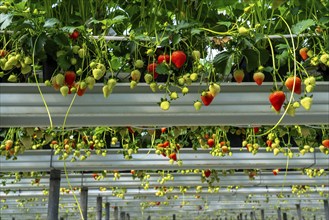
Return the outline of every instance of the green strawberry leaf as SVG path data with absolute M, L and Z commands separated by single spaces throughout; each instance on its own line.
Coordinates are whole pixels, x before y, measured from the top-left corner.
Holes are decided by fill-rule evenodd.
M 63 55 L 58 57 L 57 60 L 59 66 L 64 70 L 68 70 L 70 68 L 71 64 L 70 59 L 68 59 L 68 56 L 67 58 L 66 54 Z
M 1 13 L 0 16 L 0 21 L 1 27 L 0 25 L 0 30 L 4 30 L 6 28 L 12 23 L 13 15 L 11 14 L 7 14 Z
M 247 49 L 243 51 L 242 52 L 242 53 L 246 59 L 247 64 L 246 69 L 249 72 L 255 69 L 257 69 L 260 64 L 260 59 L 259 61 L 260 56 L 259 52 L 256 51 L 251 49 Z
M 229 75 L 231 71 L 233 63 L 234 55 L 234 53 L 231 53 L 227 51 L 225 51 L 216 55 L 213 61 L 215 67 L 217 71 L 218 72 L 224 75 Z
M 294 34 L 299 34 L 301 33 L 310 27 L 316 24 L 315 23 L 312 19 L 306 19 L 308 20 L 303 20 L 293 25 L 291 29 Z
M 156 66 L 156 70 L 155 71 L 159 74 L 164 75 L 168 75 L 170 69 L 169 68 L 165 63 L 162 63 Z
M 58 24 L 60 24 L 60 21 L 58 19 L 54 18 L 50 18 L 51 19 L 47 19 L 45 22 L 44 27 L 47 28 L 51 28 Z

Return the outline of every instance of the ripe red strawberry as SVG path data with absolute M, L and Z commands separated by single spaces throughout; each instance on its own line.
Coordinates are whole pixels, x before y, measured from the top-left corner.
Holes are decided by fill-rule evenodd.
M 204 174 L 207 179 L 211 174 L 211 170 L 208 169 L 204 171 Z
M 264 73 L 260 72 L 255 72 L 253 75 L 253 79 L 256 83 L 257 85 L 261 85 L 263 82 L 265 78 L 265 77 Z
M 239 70 L 234 71 L 233 76 L 237 83 L 241 83 L 243 80 L 245 75 L 243 70 L 241 69 L 237 69 Z
M 169 63 L 170 61 L 170 56 L 166 54 L 161 54 L 163 55 L 159 55 L 157 60 L 159 64 L 163 63 L 164 62 Z
M 184 64 L 186 60 L 186 54 L 182 51 L 174 51 L 171 55 L 171 60 L 174 65 L 178 68 L 181 68 Z
M 177 157 L 176 153 L 172 153 L 169 155 L 169 159 L 173 159 L 171 160 L 177 161 Z
M 147 71 L 152 74 L 153 74 L 154 79 L 156 79 L 158 77 L 158 73 L 156 71 L 157 64 L 156 63 L 152 63 L 147 66 Z
M 259 131 L 259 127 L 254 127 L 253 129 L 255 134 L 257 134 Z
M 168 147 L 170 143 L 168 142 L 170 141 L 165 141 L 163 144 L 164 149 L 165 148 Z
M 275 110 L 279 112 L 285 100 L 285 96 L 284 92 L 280 91 L 276 91 L 272 92 L 269 96 L 269 100 Z
M 209 91 L 207 92 L 203 92 L 201 96 L 201 99 L 204 105 L 206 106 L 210 105 L 214 98 L 214 97 Z
M 69 36 L 71 39 L 76 40 L 79 36 L 79 32 L 76 30 L 74 30 Z
M 74 71 L 66 71 L 65 74 L 65 82 L 68 86 L 72 86 L 74 84 L 76 77 L 76 75 Z
M 161 133 L 165 133 L 167 130 L 167 128 L 166 127 L 162 127 L 161 129 Z
M 304 61 L 308 58 L 307 51 L 308 53 L 308 49 L 305 47 L 301 48 L 301 50 L 300 48 L 299 53 L 301 57 Z
M 215 142 L 214 143 L 214 139 L 210 138 L 207 140 L 207 145 L 208 143 L 209 147 L 213 147 Z
M 322 141 L 322 145 L 327 148 L 329 148 L 329 139 L 326 139 Z
M 291 91 L 292 91 L 294 83 L 294 78 L 295 80 L 295 85 L 294 92 L 297 94 L 301 94 L 301 80 L 300 78 L 296 76 L 296 79 L 294 76 L 290 76 L 290 78 L 289 76 L 285 82 L 285 86 Z
M 77 91 L 77 95 L 79 96 L 83 96 L 87 88 L 85 88 L 83 89 L 78 86 Z
M 273 174 L 276 175 L 279 173 L 280 169 L 276 169 L 272 170 Z

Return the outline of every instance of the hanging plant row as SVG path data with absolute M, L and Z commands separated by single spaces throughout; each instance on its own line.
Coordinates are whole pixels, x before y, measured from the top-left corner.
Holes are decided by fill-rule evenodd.
M 328 35 L 326 11 L 328 6 L 323 2 L 309 1 L 305 4 L 293 2 L 283 4 L 279 1 L 258 3 L 241 3 L 235 0 L 231 8 L 224 3 L 203 1 L 190 3 L 191 5 L 180 4 L 177 9 L 171 1 L 164 1 L 157 5 L 157 1 L 150 1 L 147 6 L 142 2 L 136 2 L 134 7 L 156 7 L 137 16 L 130 6 L 123 2 L 104 2 L 99 5 L 93 6 L 82 0 L 75 3 L 60 3 L 49 10 L 50 2 L 45 5 L 24 1 L 19 4 L 7 3 L 3 5 L 0 22 L 3 32 L 1 36 L 2 44 L 0 65 L 2 82 L 43 82 L 57 90 L 64 96 L 74 93 L 80 96 L 92 89 L 95 83 L 103 83 L 103 96 L 108 98 L 118 83 L 129 80 L 131 90 L 141 82 L 149 84 L 151 91 L 163 91 L 164 95 L 158 103 L 161 109 L 169 111 L 171 102 L 188 93 L 190 84 L 200 84 L 207 85 L 206 89 L 200 92 L 200 98 L 195 100 L 194 106 L 197 111 L 203 105 L 207 107 L 220 92 L 220 83 L 230 81 L 241 83 L 247 81 L 255 81 L 255 85 L 261 85 L 263 81 L 273 81 L 273 92 L 269 91 L 269 103 L 277 113 L 284 107 L 288 114 L 295 115 L 295 109 L 301 105 L 308 111 L 312 104 L 312 93 L 317 81 L 328 80 L 329 54 Z M 76 6 L 78 16 L 72 18 L 61 11 Z M 292 95 L 282 91 L 280 85 L 284 85 L 288 91 L 300 95 L 300 102 L 293 100 Z M 290 13 L 290 9 L 296 7 L 304 12 L 297 15 Z M 113 8 L 111 12 L 99 12 L 104 5 Z M 122 38 L 111 38 L 111 35 L 124 35 Z M 91 6 L 92 10 L 88 13 L 85 7 Z M 277 38 L 279 32 L 288 34 Z M 223 13 L 217 13 L 222 7 Z M 36 73 L 42 70 L 42 75 Z M 136 19 L 140 19 L 137 25 Z
M 210 149 L 209 153 L 213 156 L 232 156 L 231 148 L 241 148 L 255 155 L 261 147 L 273 153 L 274 156 L 283 153 L 291 158 L 293 157 L 292 147 L 298 147 L 300 154 L 313 153 L 315 149 L 319 149 L 323 153 L 329 155 L 329 135 L 327 126 L 316 127 L 308 126 L 280 126 L 275 128 L 266 126 L 260 127 L 243 128 L 226 126 L 214 127 L 164 127 L 160 128 L 124 127 L 106 127 L 66 129 L 60 128 L 56 129 L 46 128 L 10 128 L 1 130 L 1 135 L 2 143 L 0 149 L 1 155 L 6 157 L 6 159 L 15 159 L 26 150 L 31 150 L 52 149 L 55 155 L 60 155 L 59 160 L 65 160 L 69 158 L 71 162 L 78 160 L 85 160 L 93 152 L 99 155 L 106 156 L 107 150 L 113 147 L 119 147 L 118 151 L 121 152 L 126 160 L 132 159 L 133 154 L 137 154 L 139 149 L 147 148 L 154 149 L 156 154 L 166 156 L 171 164 L 176 163 L 180 166 L 183 162 L 179 157 L 179 151 L 183 148 L 192 148 L 197 152 L 198 149 Z

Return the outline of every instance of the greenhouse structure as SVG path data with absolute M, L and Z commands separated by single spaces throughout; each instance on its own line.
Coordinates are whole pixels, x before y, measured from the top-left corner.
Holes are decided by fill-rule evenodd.
M 0 4 L 0 220 L 88 220 L 262 220 L 329 220 L 329 0 L 323 0 L 69 0 L 3 0 Z

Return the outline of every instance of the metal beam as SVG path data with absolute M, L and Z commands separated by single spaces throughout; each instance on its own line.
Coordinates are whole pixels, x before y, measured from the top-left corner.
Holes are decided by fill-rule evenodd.
M 281 208 L 279 206 L 277 210 L 278 220 L 282 220 Z
M 117 149 L 108 150 L 107 156 L 93 154 L 84 161 L 66 162 L 66 169 L 69 171 L 84 171 L 107 170 L 148 170 L 151 168 L 154 170 L 175 170 L 198 169 L 227 169 L 271 169 L 279 167 L 285 167 L 287 162 L 287 157 L 282 154 L 273 157 L 273 152 L 266 152 L 265 149 L 259 149 L 258 153 L 254 155 L 246 151 L 240 151 L 240 149 L 232 148 L 233 155 L 219 158 L 211 155 L 209 149 L 199 149 L 196 151 L 192 149 L 186 148 L 180 150 L 179 157 L 183 162 L 183 166 L 173 165 L 169 163 L 168 158 L 155 154 L 153 149 L 140 149 L 138 153 L 132 155 L 132 160 L 125 160 L 123 155 L 117 153 Z M 0 156 L 0 160 L 2 167 L 2 172 L 44 171 L 49 171 L 49 164 L 52 157 L 52 166 L 57 169 L 64 169 L 64 161 L 58 159 L 58 155 L 52 156 L 51 150 L 42 150 L 34 151 L 27 151 L 23 154 L 18 156 L 17 160 L 6 160 L 5 156 Z M 328 157 L 317 149 L 312 153 L 308 153 L 299 157 L 294 157 L 289 159 L 289 169 L 300 168 L 305 168 L 311 166 L 319 168 L 326 168 L 328 165 Z M 292 148 L 292 152 L 298 152 L 297 148 Z
M 302 220 L 302 217 L 301 208 L 300 204 L 296 204 L 297 214 L 298 220 Z
M 120 83 L 114 89 L 109 100 L 104 98 L 102 92 L 102 84 L 97 84 L 93 90 L 88 90 L 84 96 L 76 98 L 66 122 L 66 127 L 97 126 L 169 126 L 186 126 L 225 125 L 247 126 L 252 125 L 275 125 L 281 116 L 271 110 L 268 99 L 269 91 L 273 88 L 273 83 L 263 83 L 262 87 L 252 83 L 242 83 L 238 85 L 231 83 L 221 83 L 221 92 L 214 100 L 211 105 L 196 112 L 192 105 L 196 99 L 200 99 L 200 93 L 206 86 L 193 85 L 189 87 L 190 92 L 186 95 L 173 102 L 171 108 L 167 111 L 162 111 L 157 104 L 163 96 L 163 92 L 151 92 L 149 85 L 140 83 L 133 91 L 128 83 Z M 36 84 L 12 83 L 1 83 L 0 88 L 0 119 L 2 127 L 49 127 L 49 118 L 38 90 Z M 310 124 L 314 125 L 329 124 L 328 114 L 329 110 L 329 98 L 327 94 L 328 82 L 317 82 L 313 96 L 313 103 L 310 112 L 299 108 L 294 117 L 286 116 L 280 125 Z M 41 89 L 49 108 L 54 126 L 62 126 L 62 124 L 73 96 L 64 97 L 52 88 L 41 85 Z M 235 119 L 239 114 L 239 120 Z
M 114 209 L 114 220 L 118 220 L 119 218 L 119 211 L 117 206 L 115 206 Z

